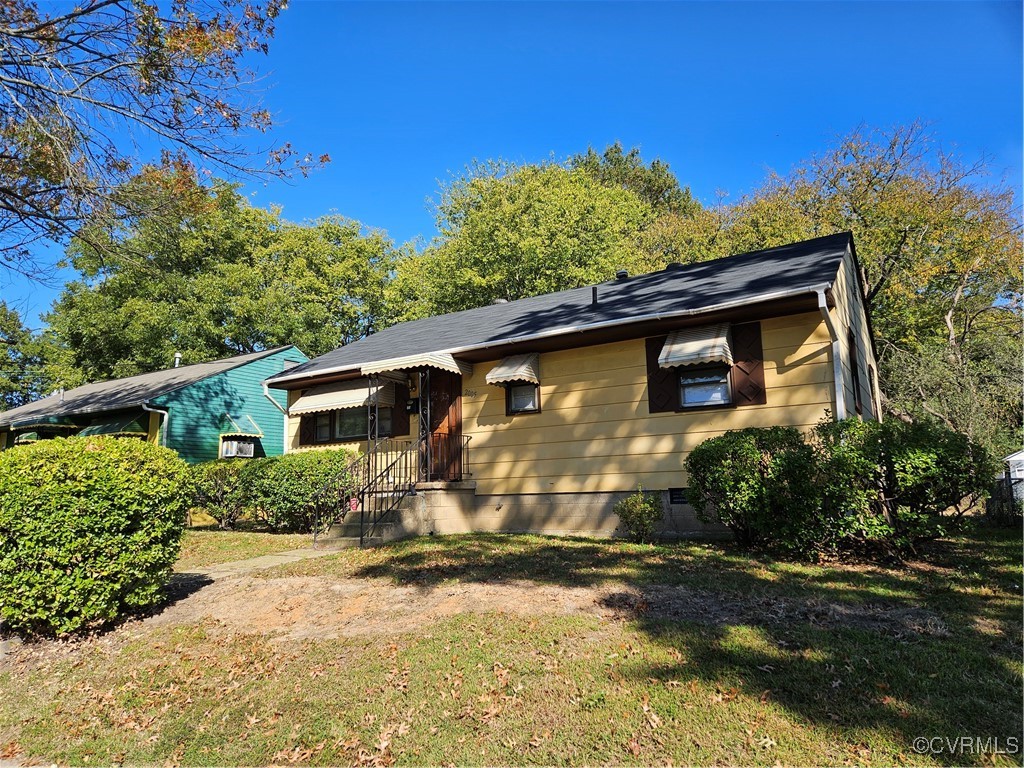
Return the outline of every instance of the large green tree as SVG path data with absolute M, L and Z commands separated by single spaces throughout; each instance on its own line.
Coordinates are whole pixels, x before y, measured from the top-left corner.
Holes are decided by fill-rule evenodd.
M 366 231 L 356 222 L 332 216 L 303 226 L 283 221 L 277 212 L 251 207 L 231 184 L 216 183 L 210 191 L 198 186 L 187 171 L 170 174 L 154 170 L 135 179 L 121 193 L 148 200 L 158 214 L 110 229 L 104 221 L 72 246 L 68 257 L 81 276 L 68 284 L 46 318 L 47 374 L 53 383 L 64 386 L 169 367 L 177 351 L 190 363 L 293 343 L 310 355 L 321 354 L 373 330 L 382 310 L 384 285 L 397 252 L 383 233 Z
M 5 410 L 25 404 L 40 394 L 41 384 L 37 342 L 30 329 L 25 326 L 18 312 L 11 308 L 4 302 L 0 300 L 0 410 Z
M 639 232 L 655 216 L 650 206 L 627 189 L 602 184 L 586 171 L 550 165 L 516 167 L 496 162 L 473 167 L 466 175 L 452 181 L 442 192 L 436 219 L 441 238 L 421 255 L 401 261 L 396 279 L 390 290 L 394 318 L 408 319 L 486 305 L 499 299 L 512 300 L 613 278 L 616 270 L 644 271 L 650 266 L 639 246 Z
M 571 156 L 568 167 L 582 169 L 605 186 L 618 187 L 631 191 L 648 204 L 659 215 L 667 214 L 687 216 L 696 214 L 702 206 L 694 199 L 688 187 L 683 187 L 667 163 L 657 158 L 648 164 L 643 161 L 639 148 L 634 147 L 626 151 L 620 142 L 615 142 L 600 153 L 590 146 L 586 152 Z

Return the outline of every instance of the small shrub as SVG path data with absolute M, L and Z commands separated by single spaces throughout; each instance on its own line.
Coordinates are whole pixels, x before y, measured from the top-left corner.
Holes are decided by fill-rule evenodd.
M 345 449 L 307 451 L 247 461 L 241 472 L 241 482 L 245 490 L 246 504 L 270 526 L 276 529 L 308 533 L 313 528 L 316 496 L 325 485 L 345 474 L 356 455 Z
M 789 427 L 739 429 L 705 441 L 691 452 L 686 461 L 692 491 L 691 502 L 699 518 L 706 522 L 717 521 L 727 526 L 741 544 L 776 543 L 788 548 L 803 549 L 814 528 L 818 499 L 813 480 L 814 454 L 797 429 Z
M 621 500 L 615 504 L 613 510 L 634 540 L 640 542 L 648 542 L 652 540 L 656 526 L 662 519 L 663 509 L 658 495 L 644 492 L 642 487 L 638 486 L 637 492 Z
M 137 440 L 102 437 L 45 440 L 0 453 L 0 616 L 11 628 L 31 633 L 60 635 L 95 628 L 157 603 L 178 554 L 188 498 L 186 490 L 187 467 L 172 451 Z
M 232 528 L 245 509 L 246 499 L 245 487 L 242 481 L 242 469 L 244 461 L 229 459 L 220 459 L 194 465 L 190 468 L 193 506 L 202 508 L 210 517 L 214 518 L 222 529 Z

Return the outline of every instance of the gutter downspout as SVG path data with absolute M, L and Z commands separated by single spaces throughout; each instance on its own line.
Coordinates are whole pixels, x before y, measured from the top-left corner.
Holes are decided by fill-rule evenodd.
M 824 289 L 817 289 L 818 306 L 831 339 L 834 383 L 836 396 L 836 410 L 835 419 L 839 421 L 846 418 L 845 390 L 842 377 L 842 366 L 840 341 L 828 307 Z
M 157 444 L 166 447 L 166 443 L 167 427 L 169 419 L 169 410 L 155 408 L 148 406 L 145 402 L 140 405 L 145 412 L 156 413 L 162 415 L 158 436 L 158 440 Z
M 283 421 L 282 455 L 288 452 L 288 413 L 287 408 L 282 407 L 278 401 L 270 394 L 268 385 L 265 380 L 262 384 L 263 394 L 284 416 Z

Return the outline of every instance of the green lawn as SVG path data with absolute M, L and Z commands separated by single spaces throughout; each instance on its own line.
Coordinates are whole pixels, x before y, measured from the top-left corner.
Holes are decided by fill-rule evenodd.
M 311 536 L 306 534 L 286 534 L 221 530 L 217 528 L 187 529 L 183 537 L 181 553 L 174 569 L 179 572 L 186 572 L 193 569 L 290 550 L 311 546 Z
M 444 597 L 460 586 L 518 590 L 524 599 L 539 587 L 639 595 L 621 614 L 530 615 L 518 611 L 458 612 L 411 632 L 292 640 L 226 630 L 216 619 L 131 625 L 74 646 L 51 644 L 38 656 L 23 654 L 0 668 L 0 755 L 77 764 L 139 763 L 226 764 L 698 764 L 1022 764 L 1019 756 L 966 752 L 921 755 L 912 750 L 914 737 L 968 737 L 1005 740 L 1021 735 L 1021 535 L 981 529 L 935 548 L 927 560 L 900 568 L 807 565 L 746 556 L 725 545 L 637 546 L 618 542 L 484 535 L 421 539 L 369 551 L 349 551 L 260 573 L 252 583 L 275 584 L 293 576 L 298 586 L 317 579 L 342 586 L 368 580 L 379 590 L 412 589 Z M 688 610 L 675 617 L 660 601 L 687 594 Z

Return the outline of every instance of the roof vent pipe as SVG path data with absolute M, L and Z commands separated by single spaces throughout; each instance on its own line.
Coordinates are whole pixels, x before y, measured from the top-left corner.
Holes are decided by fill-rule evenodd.
M 624 270 L 618 270 L 616 273 L 616 278 L 622 280 L 620 279 L 624 279 L 628 277 L 628 271 Z
M 173 367 L 175 368 L 179 367 L 181 361 L 182 355 L 179 351 L 174 354 L 174 363 Z
M 592 286 L 592 297 L 591 306 L 598 306 L 598 286 Z

